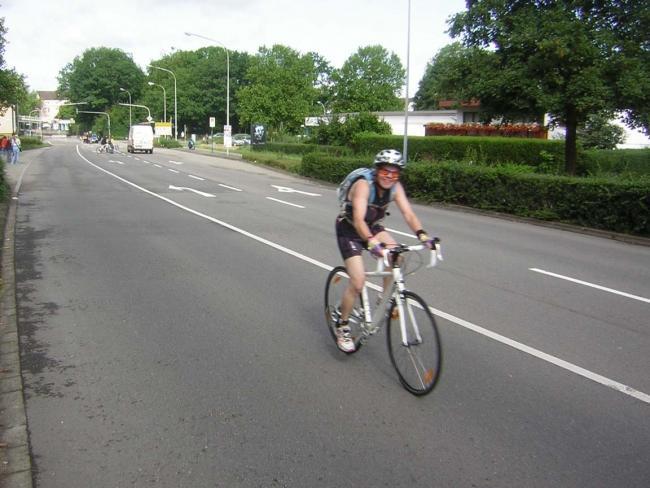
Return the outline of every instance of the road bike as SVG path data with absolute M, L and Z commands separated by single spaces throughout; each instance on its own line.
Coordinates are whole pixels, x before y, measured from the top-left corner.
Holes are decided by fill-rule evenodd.
M 432 391 L 440 376 L 442 361 L 442 351 L 440 337 L 435 320 L 426 302 L 419 296 L 406 288 L 405 276 L 412 274 L 425 264 L 423 258 L 418 252 L 419 261 L 414 264 L 406 257 L 408 252 L 428 250 L 426 245 L 407 246 L 400 244 L 395 247 L 384 250 L 384 259 L 378 259 L 377 270 L 365 272 L 367 278 L 375 277 L 388 278 L 388 284 L 383 288 L 366 280 L 362 291 L 356 300 L 349 318 L 349 324 L 357 352 L 373 334 L 377 334 L 385 322 L 388 351 L 391 362 L 404 389 L 417 396 L 425 395 Z M 325 318 L 332 337 L 336 343 L 336 326 L 341 300 L 349 282 L 345 267 L 337 266 L 328 275 L 325 290 Z M 437 241 L 430 253 L 429 267 L 434 267 L 442 258 L 440 245 Z M 369 288 L 380 292 L 371 299 Z
M 117 146 L 116 145 L 112 145 L 107 143 L 108 144 L 98 144 L 96 151 L 98 153 L 108 153 L 112 154 L 113 153 L 117 150 Z

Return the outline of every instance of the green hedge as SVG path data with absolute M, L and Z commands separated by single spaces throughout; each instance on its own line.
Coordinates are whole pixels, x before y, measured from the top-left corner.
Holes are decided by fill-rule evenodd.
M 456 162 L 414 162 L 408 165 L 402 176 L 402 180 L 409 195 L 425 202 L 443 202 L 551 221 L 559 221 L 592 228 L 650 237 L 650 178 L 638 178 L 634 181 L 617 178 L 569 177 L 534 173 L 530 166 L 512 165 L 485 166 Z M 332 157 L 322 153 L 305 154 L 299 172 L 303 175 L 334 183 L 340 183 L 350 171 L 359 167 L 372 165 L 372 156 Z
M 270 142 L 265 144 L 252 146 L 253 150 L 289 154 L 306 154 L 316 152 L 320 152 L 336 156 L 340 156 L 348 154 L 352 154 L 352 150 L 349 148 L 341 146 L 333 146 L 302 143 L 276 143 Z
M 348 173 L 355 169 L 363 166 L 367 167 L 371 166 L 372 158 L 366 157 L 334 157 L 324 153 L 311 153 L 303 155 L 300 174 L 329 182 L 338 183 L 342 181 Z
M 480 164 L 491 165 L 506 163 L 523 164 L 538 167 L 547 167 L 549 171 L 555 172 L 564 165 L 564 141 L 499 137 L 447 136 L 409 136 L 408 141 L 408 155 L 410 160 L 431 161 L 469 161 Z M 383 149 L 391 148 L 399 150 L 403 150 L 403 136 L 384 136 L 363 134 L 356 137 L 354 145 L 355 151 L 360 154 L 374 154 Z
M 589 174 L 596 175 L 605 175 L 610 174 L 634 176 L 635 175 L 650 175 L 650 148 L 646 149 L 601 150 L 590 150 L 584 151 L 583 156 L 585 169 Z
M 513 166 L 495 167 L 478 166 L 459 163 L 412 163 L 403 176 L 403 181 L 410 195 L 426 201 L 440 201 L 541 219 L 565 222 L 593 228 L 645 236 L 650 236 L 650 179 L 642 178 L 635 182 L 611 178 L 585 178 L 535 174 Z
M 164 138 L 160 137 L 162 138 L 155 138 L 154 141 L 154 147 L 173 148 L 179 148 L 183 146 L 184 145 L 180 142 L 172 138 Z

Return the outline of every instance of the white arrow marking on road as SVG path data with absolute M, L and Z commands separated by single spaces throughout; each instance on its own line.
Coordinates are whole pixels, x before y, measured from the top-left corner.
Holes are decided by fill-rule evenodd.
M 213 194 L 207 193 L 206 192 L 198 191 L 198 190 L 186 187 L 178 187 L 171 185 L 169 185 L 169 189 L 181 191 L 187 190 L 198 194 L 205 197 L 212 198 L 217 197 Z
M 307 192 L 306 192 L 286 187 L 274 185 L 270 185 L 275 188 L 280 192 L 293 193 L 297 193 L 309 196 L 322 196 L 319 194 Z
M 223 184 L 219 184 L 219 186 L 236 191 L 240 192 L 243 191 L 243 190 Z
M 520 351 L 548 362 L 573 373 L 581 376 L 622 393 L 634 397 L 650 405 L 650 395 L 626 385 L 585 369 L 581 367 L 491 331 L 470 322 L 437 309 L 429 307 L 432 313 L 468 329 Z M 168 203 L 178 208 L 259 242 L 321 268 L 329 272 L 333 267 L 259 236 L 208 215 L 202 213 L 140 186 L 113 173 L 93 163 L 82 155 L 77 145 L 77 153 L 79 157 L 95 168 L 128 185 Z
M 284 204 L 300 208 L 305 208 L 304 206 L 295 204 L 281 200 L 270 197 L 266 197 L 267 199 L 278 202 Z

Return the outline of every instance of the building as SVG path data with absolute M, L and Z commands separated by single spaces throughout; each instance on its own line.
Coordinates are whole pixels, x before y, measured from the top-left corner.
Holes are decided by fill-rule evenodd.
M 478 105 L 476 106 L 463 106 L 456 108 L 451 108 L 442 110 L 420 111 L 408 111 L 408 119 L 407 132 L 409 136 L 425 136 L 425 125 L 432 123 L 457 124 L 472 122 L 478 119 Z M 404 111 L 391 111 L 389 112 L 373 112 L 379 119 L 389 124 L 393 135 L 404 135 L 404 131 L 406 126 Z M 331 115 L 316 117 L 309 117 L 305 119 L 305 127 L 309 130 L 308 128 L 317 126 L 321 120 L 329 121 Z M 350 114 L 340 114 L 340 117 L 344 117 Z
M 40 100 L 40 107 L 34 110 L 28 115 L 18 115 L 18 126 L 21 134 L 30 135 L 40 135 L 41 133 L 47 135 L 64 135 L 68 132 L 70 125 L 74 123 L 74 119 L 60 119 L 56 117 L 60 109 L 67 101 L 58 98 L 55 91 L 36 91 Z
M 13 106 L 2 108 L 0 106 L 0 136 L 4 135 L 8 136 L 16 132 L 16 125 L 15 112 Z

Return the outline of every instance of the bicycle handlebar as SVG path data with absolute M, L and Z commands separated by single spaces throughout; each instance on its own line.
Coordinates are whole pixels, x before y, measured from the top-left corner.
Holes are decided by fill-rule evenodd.
M 412 251 L 420 251 L 425 249 L 429 249 L 427 245 L 421 244 L 409 246 L 401 244 L 395 247 L 384 249 L 382 253 L 384 259 L 378 259 L 377 270 L 378 272 L 382 272 L 384 268 L 390 266 L 389 256 L 393 255 L 395 257 L 402 253 Z M 440 241 L 437 238 L 434 242 L 434 248 L 431 249 L 429 266 L 428 264 L 426 268 L 431 268 L 436 266 L 439 261 L 444 261 L 441 251 Z

